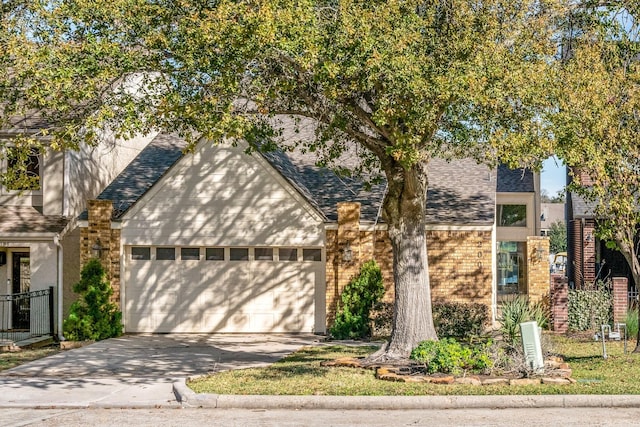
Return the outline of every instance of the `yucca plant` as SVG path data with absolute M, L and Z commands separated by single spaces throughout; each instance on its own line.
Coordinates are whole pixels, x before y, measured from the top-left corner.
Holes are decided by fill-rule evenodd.
M 501 314 L 499 318 L 501 325 L 500 330 L 505 341 L 509 344 L 513 346 L 518 342 L 520 332 L 519 325 L 521 323 L 531 321 L 536 321 L 539 327 L 545 328 L 548 323 L 548 316 L 546 308 L 541 302 L 531 304 L 526 296 L 521 295 L 503 302 L 501 306 Z

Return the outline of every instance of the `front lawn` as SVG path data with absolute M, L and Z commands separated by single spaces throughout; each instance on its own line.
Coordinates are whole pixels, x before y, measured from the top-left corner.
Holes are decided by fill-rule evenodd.
M 554 351 L 563 356 L 573 370 L 572 378 L 578 382 L 570 385 L 509 386 L 505 385 L 479 386 L 454 384 L 450 385 L 441 385 L 426 383 L 407 383 L 383 381 L 375 378 L 373 370 L 339 367 L 321 367 L 320 362 L 348 356 L 361 358 L 374 351 L 375 347 L 352 347 L 337 345 L 327 345 L 306 347 L 266 368 L 255 368 L 223 372 L 189 381 L 188 386 L 198 393 L 233 394 L 250 395 L 254 394 L 279 395 L 453 395 L 528 394 L 640 394 L 640 380 L 637 374 L 640 369 L 640 354 L 623 354 L 623 342 L 607 342 L 608 359 L 602 359 L 602 342 L 572 339 L 560 336 L 552 336 Z M 635 342 L 628 342 L 628 351 L 634 350 Z
M 6 370 L 22 364 L 58 353 L 60 350 L 58 346 L 48 346 L 44 347 L 31 349 L 24 349 L 14 352 L 0 352 L 0 371 Z

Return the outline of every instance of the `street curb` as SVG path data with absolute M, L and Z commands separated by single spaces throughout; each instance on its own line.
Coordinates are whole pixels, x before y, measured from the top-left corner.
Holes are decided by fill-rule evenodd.
M 621 408 L 640 407 L 640 395 L 532 395 L 448 396 L 308 396 L 278 395 L 271 396 L 259 395 L 234 395 L 198 394 L 187 387 L 184 380 L 173 382 L 173 390 L 178 402 L 187 407 L 230 409 L 311 409 L 366 410 L 437 409 L 483 409 L 548 408 Z

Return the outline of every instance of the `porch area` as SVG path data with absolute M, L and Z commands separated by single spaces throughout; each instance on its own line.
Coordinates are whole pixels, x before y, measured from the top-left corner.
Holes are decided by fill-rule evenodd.
M 54 287 L 44 289 L 7 295 L 0 295 L 0 348 L 33 345 L 39 342 L 52 339 L 54 334 Z

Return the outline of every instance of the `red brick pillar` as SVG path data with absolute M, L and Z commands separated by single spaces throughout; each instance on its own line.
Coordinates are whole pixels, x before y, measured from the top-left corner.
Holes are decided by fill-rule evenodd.
M 621 323 L 625 321 L 628 305 L 628 281 L 626 277 L 613 277 L 613 288 L 612 292 L 613 296 L 613 315 L 614 323 Z
M 554 332 L 559 333 L 567 333 L 569 324 L 568 313 L 568 281 L 566 277 L 559 275 L 551 275 L 551 319 Z

